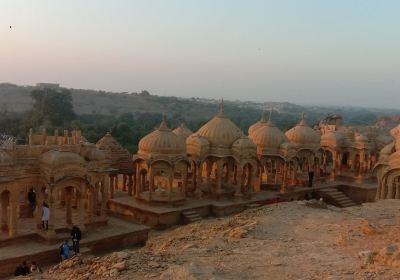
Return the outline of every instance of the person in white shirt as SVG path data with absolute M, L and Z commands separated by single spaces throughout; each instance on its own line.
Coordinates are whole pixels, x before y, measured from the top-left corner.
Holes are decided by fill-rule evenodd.
M 46 230 L 48 230 L 48 223 L 50 212 L 48 205 L 44 202 L 43 204 L 42 221 L 42 228 Z

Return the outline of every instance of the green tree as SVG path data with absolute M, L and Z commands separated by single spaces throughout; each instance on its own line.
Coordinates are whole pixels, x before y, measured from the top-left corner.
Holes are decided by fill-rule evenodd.
M 47 123 L 51 126 L 56 127 L 68 127 L 70 123 L 76 116 L 73 108 L 72 97 L 71 92 L 66 89 L 55 89 L 45 88 L 43 89 L 36 89 L 31 92 L 31 96 L 34 102 L 30 117 L 31 117 L 32 126 L 37 127 L 41 126 Z

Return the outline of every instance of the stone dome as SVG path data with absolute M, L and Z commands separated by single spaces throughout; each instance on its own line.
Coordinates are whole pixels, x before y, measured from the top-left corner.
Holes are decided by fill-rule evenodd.
M 232 146 L 233 146 L 233 149 L 250 150 L 254 150 L 255 152 L 256 146 L 252 140 L 248 137 L 243 135 L 243 136 L 235 141 Z
M 262 115 L 260 120 L 249 127 L 248 131 L 248 135 L 251 137 L 253 133 L 259 129 L 260 128 L 268 122 L 265 119 L 265 112 L 263 111 Z
M 91 161 L 102 161 L 106 159 L 106 157 L 105 153 L 100 150 L 96 147 L 96 145 L 88 143 L 84 143 L 86 144 L 82 144 L 80 155 L 83 156 L 86 160 Z
M 303 116 L 299 124 L 287 131 L 285 134 L 289 141 L 295 144 L 300 145 L 320 145 L 320 138 L 321 138 L 319 133 L 307 125 L 304 119 L 304 117 Z
M 381 149 L 380 154 L 381 155 L 390 155 L 395 152 L 395 146 L 394 142 L 388 144 L 383 148 Z
M 341 133 L 337 131 L 329 131 L 331 132 L 324 133 L 321 137 L 321 144 L 327 146 L 333 146 L 337 147 L 342 145 L 344 141 L 344 137 L 343 137 L 342 133 Z
M 184 137 L 182 138 L 186 140 L 189 136 L 193 134 L 193 133 L 190 129 L 189 130 L 183 122 L 181 125 L 174 130 L 172 131 L 177 135 L 182 137 Z
M 60 151 L 52 150 L 43 154 L 40 158 L 40 162 L 44 164 L 53 166 L 54 167 L 58 167 L 66 165 L 81 165 L 85 164 L 85 162 L 84 158 L 79 155 L 75 153 L 64 151 Z
M 356 142 L 361 143 L 367 143 L 369 141 L 368 137 L 360 133 L 356 133 L 354 138 Z
M 236 126 L 225 114 L 223 110 L 223 106 L 222 104 L 219 114 L 213 118 L 199 129 L 196 134 L 200 136 L 204 137 L 210 142 L 211 146 L 218 147 L 218 146 L 231 147 L 233 143 L 243 135 L 241 129 Z
M 145 136 L 139 141 L 138 150 L 138 154 L 156 154 L 177 155 L 186 155 L 186 147 L 184 139 L 176 134 L 169 128 L 164 119 L 156 130 Z
M 379 145 L 384 147 L 385 146 L 392 142 L 393 142 L 394 138 L 389 135 L 381 134 L 376 137 L 376 143 Z
M 284 133 L 280 129 L 273 125 L 273 124 L 270 120 L 262 125 L 255 131 L 250 135 L 250 137 L 257 147 L 260 152 L 277 152 L 283 142 L 288 141 Z
M 14 161 L 12 156 L 7 153 L 6 151 L 0 150 L 0 166 L 12 165 Z

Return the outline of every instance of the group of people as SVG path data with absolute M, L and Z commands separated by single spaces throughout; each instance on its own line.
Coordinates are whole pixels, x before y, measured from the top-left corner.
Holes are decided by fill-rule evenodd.
M 14 276 L 25 276 L 32 273 L 40 273 L 41 271 L 40 267 L 38 266 L 36 262 L 32 261 L 30 266 L 28 266 L 26 261 L 25 261 L 18 265 L 15 271 Z
M 80 241 L 82 237 L 81 229 L 77 226 L 73 226 L 72 231 L 71 229 L 72 249 L 69 244 L 68 240 L 65 240 L 61 246 L 59 247 L 60 253 L 59 251 L 60 255 L 62 261 L 67 259 L 70 258 L 71 252 L 71 248 L 73 251 L 75 256 L 79 256 L 80 254 Z M 20 264 L 17 267 L 14 274 L 16 276 L 25 276 L 32 273 L 39 273 L 42 271 L 39 267 L 36 262 L 32 261 L 30 266 L 28 266 L 26 261 L 25 261 Z
M 80 228 L 77 226 L 73 226 L 72 231 L 71 229 L 72 249 L 73 251 L 75 256 L 79 256 L 80 254 L 80 242 L 82 235 Z M 62 261 L 68 259 L 70 256 L 71 246 L 70 248 L 69 241 L 65 240 L 59 249 L 60 249 L 60 256 Z
M 48 224 L 50 213 L 49 207 L 47 203 L 45 202 L 43 202 L 42 207 L 42 229 L 47 230 L 48 230 Z M 37 204 L 36 192 L 31 188 L 28 193 L 28 200 L 30 207 L 32 215 L 32 217 L 34 216 L 34 212 L 36 208 Z

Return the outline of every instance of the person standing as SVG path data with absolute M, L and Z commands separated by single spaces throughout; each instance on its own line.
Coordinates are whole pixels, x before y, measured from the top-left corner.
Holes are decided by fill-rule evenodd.
M 48 222 L 50 213 L 49 206 L 44 201 L 43 205 L 42 220 L 42 227 L 44 230 L 48 230 Z
M 33 217 L 36 206 L 36 194 L 32 187 L 28 193 L 28 199 L 29 203 L 32 213 L 32 217 Z
M 312 187 L 313 185 L 314 172 L 315 171 L 311 170 L 308 172 L 309 184 L 308 183 L 309 187 Z
M 79 245 L 81 238 L 81 231 L 79 227 L 74 225 L 71 231 L 71 238 L 73 242 L 73 248 L 75 255 L 80 255 L 80 243 Z

